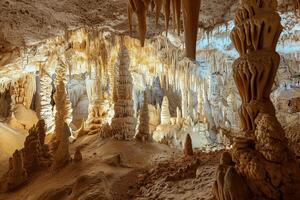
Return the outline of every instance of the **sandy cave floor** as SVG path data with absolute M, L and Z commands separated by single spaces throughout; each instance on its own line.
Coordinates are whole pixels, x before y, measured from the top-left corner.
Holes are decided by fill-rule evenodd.
M 199 152 L 193 157 L 187 159 L 183 157 L 182 152 L 172 149 L 164 144 L 152 143 L 145 143 L 118 141 L 112 139 L 100 140 L 97 135 L 83 137 L 71 144 L 71 155 L 73 155 L 75 148 L 79 146 L 82 150 L 83 160 L 77 164 L 73 162 L 55 174 L 50 169 L 37 173 L 21 188 L 11 193 L 0 194 L 0 200 L 94 200 L 113 199 L 117 200 L 136 199 L 140 200 L 153 199 L 200 199 L 212 199 L 211 188 L 214 178 L 214 173 L 219 160 L 220 152 L 214 153 L 205 153 Z

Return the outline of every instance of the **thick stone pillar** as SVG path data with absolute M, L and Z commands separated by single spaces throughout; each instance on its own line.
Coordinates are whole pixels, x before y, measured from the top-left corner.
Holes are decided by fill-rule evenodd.
M 282 28 L 279 15 L 276 11 L 277 7 L 277 0 L 240 0 L 240 6 L 235 15 L 235 26 L 231 34 L 231 39 L 240 55 L 233 65 L 233 76 L 242 100 L 242 104 L 239 111 L 239 115 L 241 120 L 241 129 L 240 136 L 234 139 L 234 144 L 231 154 L 227 152 L 223 154 L 220 165 L 217 172 L 217 179 L 214 185 L 214 193 L 216 198 L 220 200 L 227 199 L 298 199 L 300 195 L 300 170 L 299 165 L 295 159 L 293 153 L 289 150 L 287 141 L 282 127 L 275 116 L 275 109 L 269 97 L 280 60 L 280 57 L 275 50 Z

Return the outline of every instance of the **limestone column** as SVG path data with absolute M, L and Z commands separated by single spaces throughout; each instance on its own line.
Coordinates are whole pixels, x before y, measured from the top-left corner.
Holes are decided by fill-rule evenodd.
M 51 104 L 52 84 L 52 78 L 46 73 L 41 70 L 43 70 L 41 67 L 40 72 L 40 77 L 41 91 L 40 95 L 41 99 L 41 104 L 40 113 L 41 119 L 44 119 L 45 121 L 47 131 L 46 132 L 48 133 L 53 132 L 54 128 L 54 121 L 53 108 Z
M 217 179 L 214 185 L 214 194 L 217 199 L 292 199 L 298 199 L 300 195 L 300 170 L 299 165 L 287 145 L 288 145 L 283 128 L 278 121 L 275 115 L 275 109 L 269 97 L 280 60 L 279 54 L 275 51 L 278 39 L 282 29 L 280 22 L 280 17 L 276 10 L 278 5 L 276 0 L 242 0 L 234 18 L 235 26 L 231 34 L 232 41 L 240 56 L 233 64 L 233 76 L 242 100 L 242 104 L 239 111 L 242 130 L 239 137 L 235 138 L 231 155 L 227 152 L 222 155 L 221 162 L 217 172 Z
M 94 134 L 100 131 L 101 128 L 103 124 L 107 123 L 108 118 L 107 114 L 108 116 L 109 105 L 104 98 L 101 82 L 102 79 L 101 74 L 97 73 L 99 72 L 98 67 L 95 67 L 95 72 L 93 76 L 91 76 L 91 78 L 86 80 L 86 86 L 89 102 L 89 111 L 88 118 L 85 123 L 86 131 L 90 134 Z
M 114 101 L 114 108 L 115 114 L 112 120 L 111 127 L 112 131 L 112 135 L 116 138 L 122 140 L 131 140 L 134 138 L 136 125 L 136 120 L 134 117 L 134 103 L 132 99 L 132 88 L 133 90 L 132 78 L 129 70 L 130 62 L 128 51 L 124 43 L 123 38 L 121 41 L 121 46 L 119 54 L 119 59 L 118 63 L 119 71 L 118 75 L 117 84 L 115 84 Z

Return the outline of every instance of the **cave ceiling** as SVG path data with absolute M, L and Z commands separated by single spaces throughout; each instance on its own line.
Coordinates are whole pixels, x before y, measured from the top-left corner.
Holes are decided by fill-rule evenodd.
M 113 30 L 128 34 L 127 13 L 127 0 L 46 0 L 0 0 L 0 52 L 8 51 L 15 47 L 21 47 L 27 45 L 33 45 L 44 39 L 58 35 L 63 33 L 65 29 L 73 29 L 85 26 L 96 26 L 107 27 Z M 233 18 L 233 14 L 238 4 L 238 0 L 202 0 L 201 5 L 199 21 L 199 27 L 205 29 L 211 29 L 216 25 L 226 22 Z M 162 26 L 154 30 L 154 20 L 148 20 L 148 27 L 147 37 L 150 37 L 162 31 Z M 279 0 L 279 7 L 281 11 L 291 10 L 293 6 L 293 0 Z M 133 32 L 133 37 L 137 34 Z

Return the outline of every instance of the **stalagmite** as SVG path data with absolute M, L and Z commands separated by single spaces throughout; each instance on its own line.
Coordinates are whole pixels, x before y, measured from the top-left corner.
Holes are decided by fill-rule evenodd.
M 184 146 L 184 155 L 187 156 L 191 156 L 195 153 L 193 153 L 192 141 L 189 133 L 188 135 L 187 133 Z
M 40 114 L 41 118 L 45 120 L 45 122 L 47 129 L 46 133 L 53 132 L 54 126 L 54 116 L 52 110 L 51 100 L 52 86 L 52 80 L 50 76 L 44 72 L 42 71 L 43 69 L 41 68 L 40 74 L 41 80 L 41 95 L 40 93 L 41 99 L 41 107 Z
M 222 167 L 222 162 L 217 172 L 217 180 L 214 185 L 214 192 L 215 196 L 218 200 L 225 199 L 296 199 L 300 196 L 300 191 L 296 188 L 300 188 L 300 167 L 293 154 L 289 151 L 287 141 L 284 131 L 277 119 L 275 115 L 275 109 L 270 99 L 270 95 L 280 60 L 279 54 L 275 51 L 278 39 L 282 30 L 280 22 L 280 17 L 276 10 L 278 5 L 276 0 L 242 0 L 235 16 L 235 26 L 231 33 L 231 38 L 240 56 L 233 64 L 233 76 L 242 100 L 242 104 L 239 111 L 241 122 L 242 130 L 239 137 L 235 138 L 232 153 L 228 155 L 234 162 L 228 167 Z M 236 186 L 241 186 L 242 190 L 236 190 Z
M 27 136 L 24 144 L 24 148 L 22 149 L 23 157 L 23 163 L 24 167 L 29 175 L 37 171 L 51 166 L 52 160 L 51 156 L 49 152 L 48 145 L 45 144 L 46 129 L 45 128 L 45 121 L 43 120 L 39 120 L 37 124 L 32 127 L 29 131 L 29 135 Z
M 161 124 L 165 125 L 170 124 L 170 119 L 171 117 L 169 109 L 169 101 L 167 96 L 166 95 L 163 99 L 161 111 Z
M 103 124 L 107 123 L 107 114 L 109 107 L 109 106 L 103 96 L 103 92 L 101 86 L 101 77 L 99 76 L 94 77 L 96 78 L 86 80 L 86 85 L 89 102 L 89 106 L 88 110 L 89 114 L 88 113 L 88 118 L 85 123 L 85 129 L 86 133 L 91 134 L 89 135 L 98 133 L 101 128 Z
M 191 59 L 195 61 L 196 53 L 196 45 L 198 29 L 198 23 L 200 8 L 201 0 L 192 0 L 194 1 L 187 0 L 183 0 L 182 2 L 183 10 L 184 28 L 185 44 L 185 48 L 186 56 Z
M 23 161 L 22 152 L 18 150 L 16 150 L 13 155 L 13 157 L 9 159 L 9 169 L 7 173 L 5 174 L 4 175 L 1 181 L 1 188 L 5 191 L 9 191 L 13 190 L 17 188 L 23 184 L 28 180 L 28 175 L 23 165 Z
M 74 158 L 74 162 L 78 162 L 82 161 L 82 154 L 80 148 L 81 147 L 77 147 L 75 151 Z
M 181 124 L 183 119 L 182 118 L 181 110 L 180 110 L 178 106 L 176 109 L 177 116 L 176 114 L 176 122 L 177 124 Z
M 131 75 L 128 69 L 130 62 L 127 48 L 123 43 L 123 38 L 121 46 L 119 53 L 119 71 L 118 84 L 115 85 L 117 92 L 115 92 L 114 99 L 115 100 L 114 105 L 115 114 L 112 120 L 111 126 L 112 132 L 115 138 L 122 140 L 132 140 L 134 137 L 136 124 L 136 120 L 134 117 L 134 113 L 132 95 L 132 90 L 133 88 Z
M 149 129 L 149 117 L 148 100 L 147 93 L 145 90 L 144 95 L 144 99 L 143 106 L 140 111 L 139 122 L 138 132 L 136 136 L 134 137 L 139 141 L 143 141 L 143 142 L 149 139 L 150 134 Z
M 58 170 L 62 168 L 69 163 L 71 159 L 69 151 L 69 138 L 71 135 L 70 129 L 68 125 L 64 122 L 62 131 L 63 131 L 60 136 L 60 141 L 57 149 L 54 155 L 53 160 L 53 165 L 52 167 L 54 171 Z
M 61 136 L 65 130 L 64 129 L 64 123 L 68 121 L 67 120 L 70 114 L 71 110 L 70 105 L 67 100 L 67 95 L 64 82 L 61 80 L 58 84 L 56 88 L 56 91 L 54 95 L 55 105 L 56 110 L 55 117 L 55 140 L 59 143 L 61 140 Z

